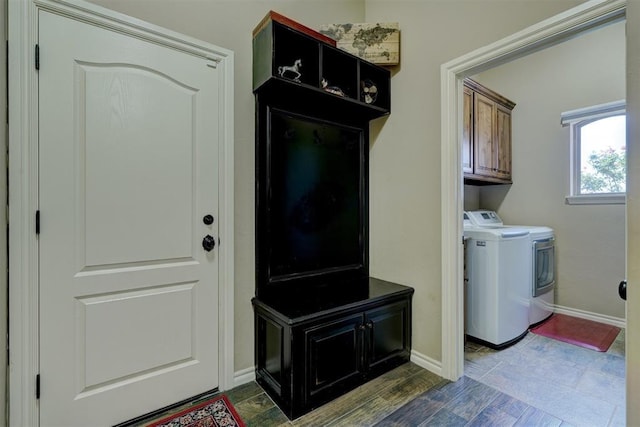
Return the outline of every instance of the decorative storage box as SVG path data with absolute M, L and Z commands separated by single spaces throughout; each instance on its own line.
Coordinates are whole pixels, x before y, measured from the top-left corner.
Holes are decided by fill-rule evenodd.
M 395 65 L 399 64 L 400 56 L 400 33 L 397 21 L 396 23 L 358 23 L 336 24 L 327 24 L 320 27 L 319 32 L 337 41 L 337 47 L 368 61 L 375 64 L 382 65 Z

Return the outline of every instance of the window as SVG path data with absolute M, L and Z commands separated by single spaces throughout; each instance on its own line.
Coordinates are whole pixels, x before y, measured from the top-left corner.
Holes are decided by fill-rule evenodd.
M 567 204 L 620 204 L 625 203 L 626 180 L 626 120 L 625 101 L 617 101 L 611 103 L 603 104 L 562 113 L 561 118 L 562 126 L 570 126 L 571 157 L 570 174 L 570 194 L 567 198 Z

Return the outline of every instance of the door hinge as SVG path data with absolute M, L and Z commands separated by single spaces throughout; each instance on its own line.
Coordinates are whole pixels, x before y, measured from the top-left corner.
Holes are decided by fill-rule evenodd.
M 36 377 L 36 399 L 40 399 L 40 374 L 37 374 Z
M 40 211 L 38 210 L 36 211 L 35 220 L 35 230 L 37 235 L 41 234 L 40 233 Z
M 40 49 L 38 44 L 36 44 L 35 47 L 35 69 L 38 70 L 40 69 Z

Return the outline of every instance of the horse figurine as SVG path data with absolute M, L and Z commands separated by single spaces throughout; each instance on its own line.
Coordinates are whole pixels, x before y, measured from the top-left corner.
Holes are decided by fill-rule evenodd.
M 292 79 L 295 80 L 293 81 L 300 82 L 301 73 L 299 71 L 302 66 L 302 62 L 301 59 L 296 59 L 293 65 L 289 66 L 279 66 L 278 69 L 278 74 L 282 77 L 286 77 L 284 76 L 286 72 L 294 73 L 295 75 L 296 76 Z

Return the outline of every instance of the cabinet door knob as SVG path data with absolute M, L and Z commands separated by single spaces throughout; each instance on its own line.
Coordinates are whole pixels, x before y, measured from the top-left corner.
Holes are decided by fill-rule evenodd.
M 373 325 L 373 321 L 370 321 L 366 323 L 366 327 L 370 329 L 373 329 L 374 323 Z

